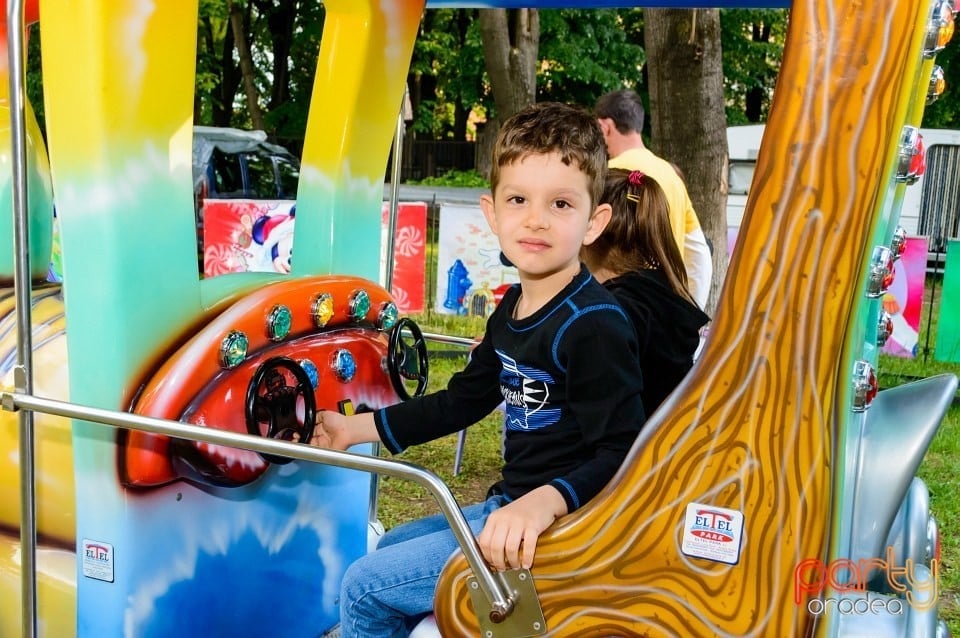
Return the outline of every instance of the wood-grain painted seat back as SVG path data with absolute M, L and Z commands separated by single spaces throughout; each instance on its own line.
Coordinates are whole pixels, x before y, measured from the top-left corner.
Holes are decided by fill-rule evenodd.
M 872 3 L 800 0 L 793 4 L 784 58 L 743 225 L 706 347 L 692 373 L 646 426 L 617 476 L 599 496 L 546 532 L 539 540 L 533 573 L 549 636 L 802 636 L 813 630 L 813 619 L 794 600 L 793 570 L 800 560 L 813 557 L 828 561 L 837 540 L 830 532 L 840 525 L 834 487 L 843 483 L 841 457 L 851 408 L 851 369 L 863 346 L 862 310 L 866 263 L 896 191 L 892 168 L 900 132 L 925 96 L 929 68 L 920 53 L 929 4 L 888 0 Z M 443 636 L 477 635 L 478 627 L 465 580 L 470 573 L 461 556 L 447 564 L 438 586 L 435 612 Z M 711 560 L 691 540 L 690 507 L 699 512 L 734 512 L 742 515 L 742 530 L 727 533 L 739 547 L 718 549 Z

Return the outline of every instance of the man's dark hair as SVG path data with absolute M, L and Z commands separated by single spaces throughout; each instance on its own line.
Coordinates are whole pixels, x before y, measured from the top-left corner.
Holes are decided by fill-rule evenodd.
M 631 132 L 641 133 L 643 128 L 645 113 L 641 98 L 633 90 L 624 89 L 606 93 L 598 99 L 594 109 L 595 114 L 598 119 L 610 118 L 621 135 Z

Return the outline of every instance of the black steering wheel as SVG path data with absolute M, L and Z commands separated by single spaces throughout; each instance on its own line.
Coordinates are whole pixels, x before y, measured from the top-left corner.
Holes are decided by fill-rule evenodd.
M 392 384 L 399 397 L 404 400 L 424 394 L 427 385 L 428 375 L 428 363 L 426 342 L 420 329 L 415 322 L 407 318 L 403 318 L 394 327 L 390 335 L 387 362 L 389 374 Z M 411 395 L 409 391 L 405 381 L 417 381 L 417 386 Z
M 277 439 L 304 443 L 311 439 L 315 425 L 316 403 L 313 385 L 308 375 L 301 365 L 288 357 L 273 357 L 259 366 L 248 384 L 245 406 L 245 415 L 247 430 L 251 434 Z M 271 464 L 287 464 L 292 458 L 261 454 L 262 458 Z M 302 414 L 298 415 L 299 402 L 302 398 Z M 289 383 L 292 375 L 293 385 Z

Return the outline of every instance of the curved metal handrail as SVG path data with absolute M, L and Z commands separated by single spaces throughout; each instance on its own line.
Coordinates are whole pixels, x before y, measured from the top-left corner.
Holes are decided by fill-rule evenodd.
M 472 338 L 447 335 L 436 333 L 430 333 L 424 332 L 423 335 L 424 339 L 435 342 L 472 348 L 478 344 L 479 340 Z
M 3 392 L 0 396 L 0 406 L 9 411 L 20 409 L 45 413 L 118 427 L 135 429 L 190 440 L 241 448 L 265 454 L 277 455 L 395 477 L 412 481 L 426 489 L 436 500 L 467 560 L 477 577 L 479 586 L 490 602 L 492 611 L 505 618 L 513 610 L 514 602 L 507 594 L 504 586 L 484 561 L 477 541 L 451 491 L 439 476 L 422 467 L 409 463 L 365 455 L 318 448 L 311 446 L 188 424 L 164 419 L 80 405 L 27 394 Z

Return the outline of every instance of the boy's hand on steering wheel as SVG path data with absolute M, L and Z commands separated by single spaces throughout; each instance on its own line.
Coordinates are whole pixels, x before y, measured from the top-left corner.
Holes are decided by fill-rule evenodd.
M 318 410 L 313 435 L 310 440 L 310 445 L 328 449 L 344 451 L 351 446 L 360 443 L 379 441 L 372 413 L 364 413 L 356 415 L 347 416 L 335 411 L 323 410 Z
M 539 535 L 551 525 L 556 519 L 567 513 L 566 503 L 558 491 L 551 486 L 547 485 L 536 489 L 490 514 L 484 527 L 478 537 L 478 542 L 485 559 L 498 571 L 519 568 L 528 569 L 532 567 Z
M 337 412 L 322 410 L 317 410 L 317 421 L 310 444 L 316 447 L 345 451 L 349 445 L 346 441 L 346 424 L 348 417 Z

